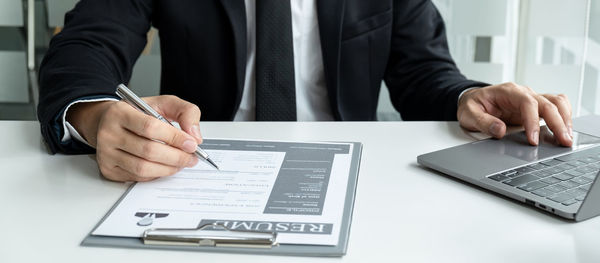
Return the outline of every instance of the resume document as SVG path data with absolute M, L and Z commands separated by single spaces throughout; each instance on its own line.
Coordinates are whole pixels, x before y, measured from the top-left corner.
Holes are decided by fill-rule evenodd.
M 217 222 L 231 229 L 242 230 L 277 232 L 277 243 L 287 244 L 337 245 L 340 231 L 353 150 L 353 144 L 339 143 L 310 143 L 266 141 L 216 140 L 205 140 L 202 147 L 220 167 L 219 172 L 201 160 L 194 168 L 187 168 L 172 176 L 148 182 L 134 184 L 91 234 L 101 236 L 140 237 L 147 228 L 194 228 L 200 225 Z

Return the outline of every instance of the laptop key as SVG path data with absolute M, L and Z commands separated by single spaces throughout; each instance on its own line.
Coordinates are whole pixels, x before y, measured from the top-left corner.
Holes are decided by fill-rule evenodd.
M 557 174 L 562 172 L 563 170 L 559 168 L 556 167 L 552 167 L 545 170 L 545 171 L 550 173 L 551 174 Z
M 519 176 L 520 175 L 516 172 L 518 171 L 512 170 L 507 171 L 502 173 L 501 174 L 506 176 L 512 178 Z
M 538 181 L 534 181 L 520 186 L 516 188 L 529 192 L 545 187 L 549 185 L 548 184 Z
M 572 189 L 565 192 L 569 194 L 570 194 L 574 196 L 579 196 L 586 195 L 588 191 L 581 188 L 574 188 L 576 189 Z
M 590 173 L 583 175 L 583 176 L 593 181 L 596 177 L 597 175 L 597 173 Z
M 596 154 L 594 154 L 590 156 L 586 159 L 596 160 L 594 161 L 596 162 L 600 161 L 600 157 Z
M 517 172 L 522 174 L 531 172 L 535 171 L 535 170 L 526 166 L 524 167 L 522 167 L 515 169 Z
M 551 191 L 555 193 L 558 193 L 566 190 L 568 189 L 564 187 L 559 185 L 551 185 L 549 186 L 543 189 L 545 189 Z
M 528 167 L 534 170 L 540 170 L 548 168 L 548 166 L 538 163 L 533 164 L 526 167 Z
M 569 161 L 566 163 L 572 166 L 577 167 L 585 166 L 587 164 L 578 160 L 571 160 L 573 161 Z
M 541 181 L 548 184 L 555 184 L 560 182 L 562 181 L 553 177 L 548 177 L 546 178 L 541 179 L 543 180 L 539 180 Z
M 490 177 L 487 177 L 491 179 L 499 182 L 509 179 L 509 177 L 505 175 L 501 174 L 495 174 L 497 175 L 488 176 Z
M 575 177 L 580 176 L 584 174 L 583 172 L 577 171 L 577 169 L 575 170 L 571 170 L 563 172 L 565 173 Z
M 592 157 L 589 157 L 589 156 L 578 160 L 580 161 L 588 164 L 597 162 L 598 160 Z
M 582 185 L 592 182 L 592 180 L 586 177 L 582 176 L 574 178 L 571 181 L 575 182 L 581 185 Z
M 558 165 L 564 162 L 556 159 L 550 159 L 545 161 L 540 162 L 540 163 L 548 166 L 553 166 Z
M 564 163 L 556 166 L 554 167 L 566 170 L 570 170 L 571 169 L 576 168 L 576 166 L 574 166 L 568 163 Z
M 538 180 L 539 178 L 530 174 L 526 174 L 519 177 L 513 178 L 509 180 L 502 182 L 511 186 L 518 186 L 526 184 L 530 182 Z
M 558 179 L 562 181 L 564 181 L 572 179 L 574 176 L 564 173 L 562 173 L 554 175 L 554 178 Z
M 513 174 L 517 172 L 514 170 L 509 170 L 504 172 L 503 172 L 500 174 L 506 175 Z
M 575 198 L 577 201 L 583 201 L 585 199 L 586 195 L 582 195 Z
M 550 196 L 554 194 L 555 193 L 544 188 L 541 189 L 538 189 L 532 192 L 534 194 L 539 196 L 544 197 Z
M 589 190 L 591 186 L 591 184 L 586 184 L 588 185 L 581 186 L 580 188 L 585 189 L 583 190 L 589 191 Z
M 561 203 L 574 198 L 574 196 L 563 193 L 562 193 L 549 197 L 548 198 L 548 199 L 558 203 Z
M 562 205 L 568 206 L 572 205 L 578 202 L 576 199 L 569 199 L 571 200 L 567 200 L 561 203 L 564 204 Z
M 580 184 L 573 182 L 570 180 L 568 181 L 564 181 L 558 184 L 559 185 L 565 187 L 566 189 L 570 189 L 580 186 Z
M 589 164 L 588 167 L 591 167 L 597 170 L 599 170 L 600 168 L 600 163 L 591 163 L 593 164 Z
M 536 171 L 534 175 L 539 176 L 537 177 L 545 178 L 550 176 L 553 175 L 553 174 L 545 170 L 539 170 L 541 171 Z
M 538 177 L 542 177 L 540 175 L 540 171 L 539 170 L 537 171 L 531 172 L 530 174 Z
M 572 153 L 558 157 L 554 158 L 565 162 L 568 162 L 579 159 L 587 157 L 591 154 L 590 153 L 586 151 L 582 151 L 578 152 Z
M 582 166 L 584 167 L 580 167 L 574 170 L 577 171 L 583 174 L 588 173 L 594 172 L 598 172 L 598 170 L 592 167 L 588 166 Z

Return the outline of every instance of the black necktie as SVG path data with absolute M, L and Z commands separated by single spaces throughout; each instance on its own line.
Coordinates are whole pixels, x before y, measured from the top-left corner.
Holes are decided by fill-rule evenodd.
M 256 0 L 256 121 L 296 121 L 296 114 L 295 86 L 292 25 L 290 0 Z

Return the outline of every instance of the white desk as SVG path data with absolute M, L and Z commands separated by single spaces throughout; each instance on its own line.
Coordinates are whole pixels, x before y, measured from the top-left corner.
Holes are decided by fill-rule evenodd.
M 47 155 L 40 141 L 39 126 L 36 122 L 0 121 L 0 262 L 240 262 L 526 262 L 600 262 L 600 217 L 575 224 L 545 214 L 425 169 L 416 165 L 416 155 L 474 140 L 459 128 L 457 123 L 430 122 L 366 123 L 202 123 L 203 135 L 213 137 L 293 140 L 358 141 L 365 143 L 347 256 L 340 258 L 310 258 L 186 252 L 82 247 L 78 245 L 82 240 L 126 189 L 127 185 L 102 179 L 92 156 Z

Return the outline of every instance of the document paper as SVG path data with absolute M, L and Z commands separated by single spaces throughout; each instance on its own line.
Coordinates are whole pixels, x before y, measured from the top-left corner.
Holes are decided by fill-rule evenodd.
M 232 229 L 243 230 L 273 231 L 278 233 L 277 243 L 287 244 L 337 245 L 340 231 L 353 148 L 353 144 L 337 143 L 308 143 L 265 141 L 207 140 L 201 145 L 220 168 L 220 172 L 201 160 L 194 168 L 187 168 L 172 176 L 135 184 L 99 226 L 93 231 L 91 235 L 126 237 L 140 237 L 147 228 L 193 228 L 208 223 L 218 222 Z

